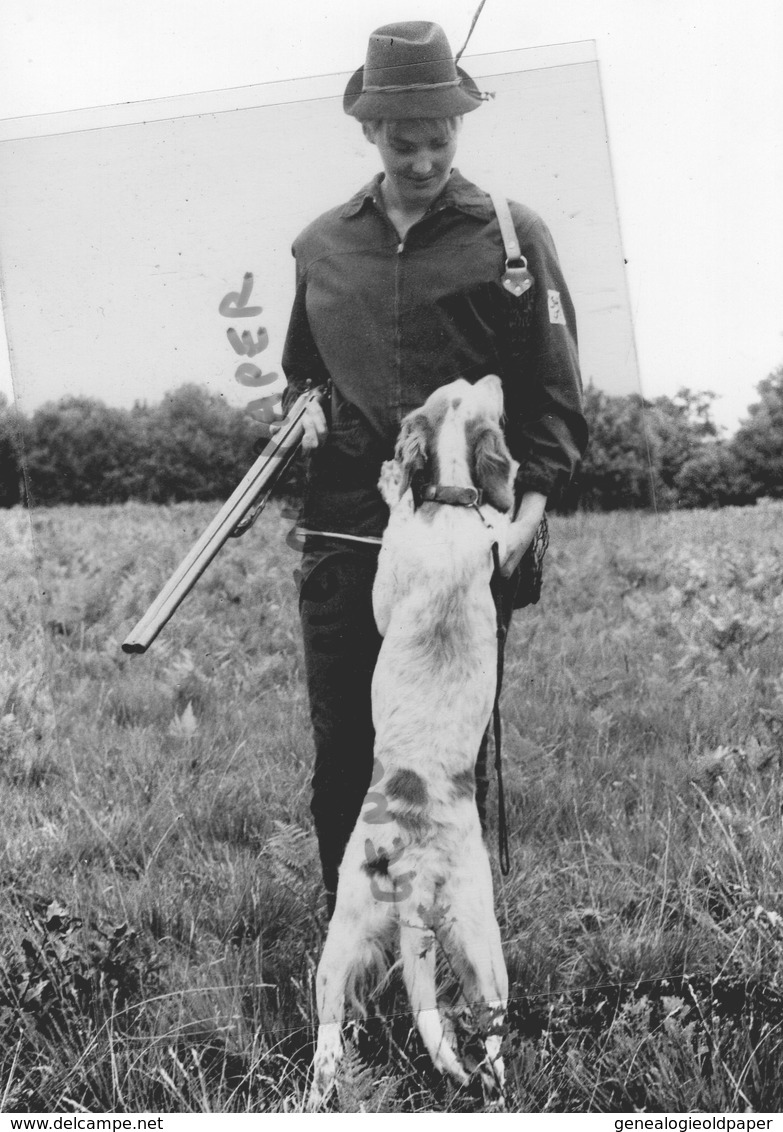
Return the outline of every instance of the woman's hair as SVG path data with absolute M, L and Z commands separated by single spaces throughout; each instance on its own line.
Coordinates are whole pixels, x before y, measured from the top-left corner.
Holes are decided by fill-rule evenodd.
M 441 126 L 445 129 L 449 137 L 454 137 L 458 132 L 462 124 L 463 115 L 459 115 L 441 118 L 419 118 L 396 120 L 398 119 L 376 119 L 368 120 L 362 123 L 365 135 L 369 140 L 373 141 L 376 135 L 385 133 L 398 122 L 405 122 L 405 124 Z

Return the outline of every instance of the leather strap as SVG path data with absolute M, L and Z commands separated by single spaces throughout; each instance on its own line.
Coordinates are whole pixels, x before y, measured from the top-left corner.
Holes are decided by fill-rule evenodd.
M 506 632 L 502 611 L 502 579 L 500 567 L 498 543 L 492 545 L 493 573 L 490 583 L 496 614 L 497 657 L 496 678 L 496 690 L 493 708 L 493 734 L 498 795 L 498 849 L 500 870 L 503 876 L 508 876 L 511 868 L 510 859 L 509 839 L 501 758 L 501 741 L 502 729 L 500 707 L 500 698 L 504 664 L 504 652 Z
M 506 254 L 507 262 L 521 259 L 521 251 L 507 200 L 503 195 L 492 190 L 490 194 L 495 212 L 497 216 Z
M 480 506 L 482 502 L 482 492 L 474 487 L 460 487 L 436 484 L 424 485 L 420 490 L 420 500 L 425 503 L 430 501 L 448 505 L 469 507 Z
M 294 529 L 296 535 L 308 537 L 316 537 L 354 542 L 380 547 L 382 543 L 382 538 L 378 536 L 361 536 L 344 533 L 325 530 L 316 530 L 297 525 Z
M 509 293 L 519 298 L 529 291 L 535 281 L 528 268 L 527 259 L 521 252 L 508 203 L 505 197 L 493 191 L 490 194 L 497 217 L 506 255 L 505 270 L 501 278 L 501 284 Z

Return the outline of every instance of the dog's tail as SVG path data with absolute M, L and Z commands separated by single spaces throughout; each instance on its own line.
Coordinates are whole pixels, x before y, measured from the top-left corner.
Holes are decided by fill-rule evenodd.
M 402 916 L 400 927 L 400 945 L 404 980 L 418 1030 L 436 1069 L 450 1076 L 459 1084 L 466 1084 L 469 1076 L 461 1064 L 444 1028 L 437 1004 L 435 973 L 436 941 L 434 932 L 420 920 L 411 921 Z

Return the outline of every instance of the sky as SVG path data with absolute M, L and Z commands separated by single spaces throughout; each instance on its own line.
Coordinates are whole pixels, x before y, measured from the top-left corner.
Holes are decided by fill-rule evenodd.
M 465 57 L 591 40 L 599 68 L 641 385 L 645 396 L 674 395 L 681 386 L 716 392 L 715 417 L 730 430 L 754 399 L 754 386 L 783 360 L 783 275 L 778 264 L 783 242 L 783 131 L 779 128 L 783 100 L 783 4 L 759 0 L 559 0 L 540 6 L 521 0 L 485 0 Z M 432 19 L 443 25 L 455 50 L 462 45 L 478 4 L 472 0 L 360 0 L 291 0 L 285 5 L 256 0 L 77 0 L 15 0 L 0 17 L 0 116 L 4 119 L 151 100 L 353 70 L 363 61 L 369 31 L 386 22 L 405 18 Z M 0 243 L 0 261 L 9 299 L 14 266 Z M 0 389 L 10 390 L 8 369 L 0 365 Z M 56 374 L 58 353 L 53 345 L 50 365 Z

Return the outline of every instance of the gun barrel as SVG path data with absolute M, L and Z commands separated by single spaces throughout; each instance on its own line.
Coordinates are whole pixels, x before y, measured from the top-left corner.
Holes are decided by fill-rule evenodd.
M 292 449 L 299 446 L 303 433 L 302 418 L 306 404 L 312 395 L 303 395 L 293 408 L 280 432 L 272 439 L 214 518 L 174 571 L 144 614 L 122 643 L 122 651 L 132 654 L 145 652 L 201 576 L 240 522 L 287 463 Z

